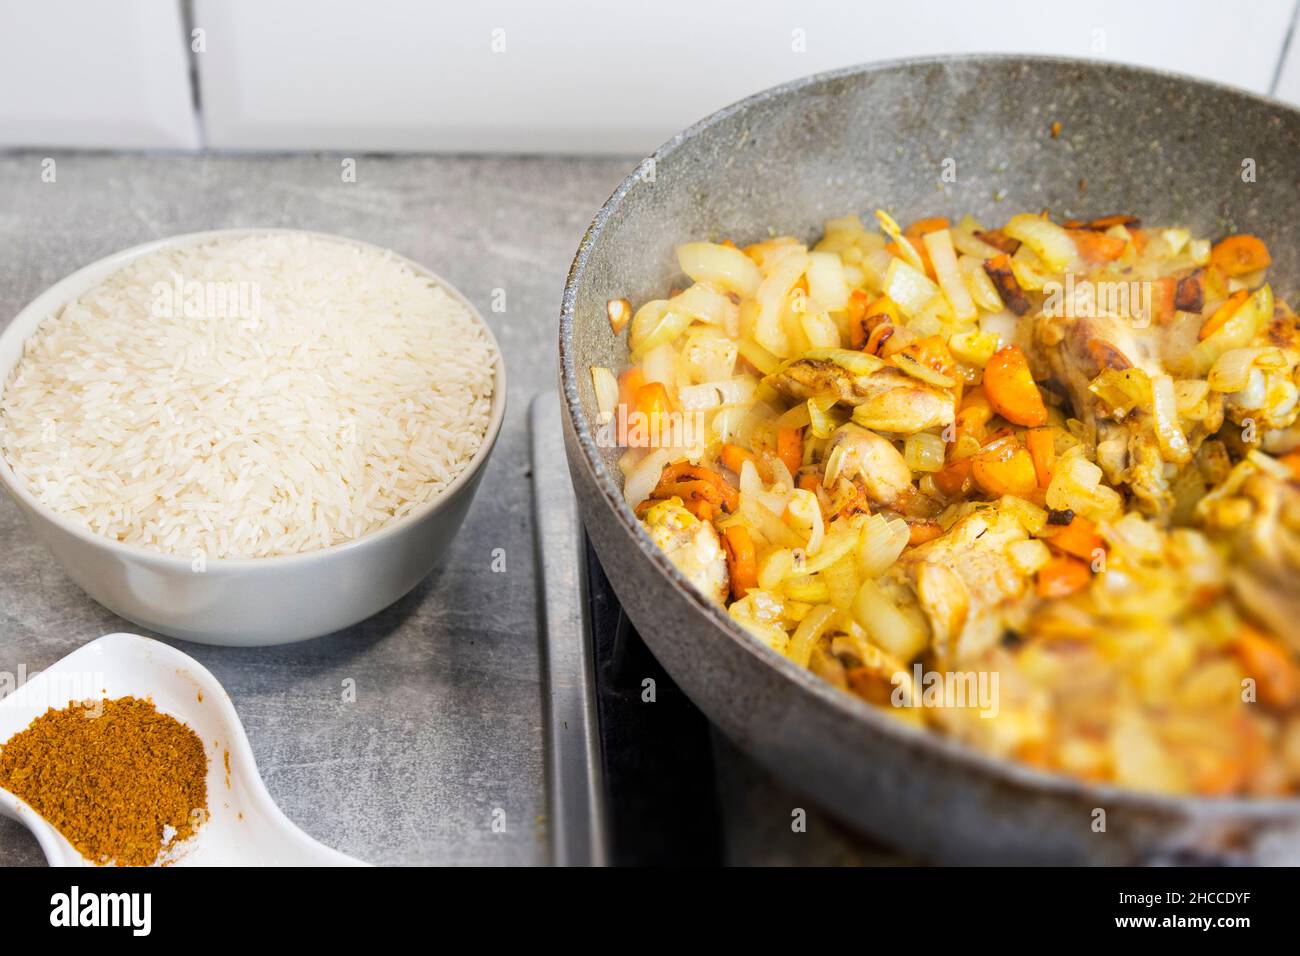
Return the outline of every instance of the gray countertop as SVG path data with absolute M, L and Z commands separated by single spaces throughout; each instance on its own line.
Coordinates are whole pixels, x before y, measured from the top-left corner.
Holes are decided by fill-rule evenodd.
M 633 164 L 628 160 L 558 158 L 356 157 L 356 183 L 342 182 L 340 156 L 190 157 L 24 152 L 0 155 L 0 327 L 51 283 L 100 257 L 151 239 L 203 229 L 256 226 L 299 227 L 343 234 L 393 249 L 441 273 L 479 306 L 501 342 L 510 377 L 506 422 L 472 510 L 444 565 L 395 606 L 351 630 L 306 643 L 268 649 L 230 649 L 174 642 L 209 668 L 231 693 L 270 793 L 292 820 L 330 846 L 374 863 L 526 864 L 546 861 L 542 720 L 527 417 L 530 397 L 555 383 L 556 320 L 568 262 L 591 216 Z M 11 501 L 0 494 L 0 672 L 39 671 L 87 641 L 115 630 L 139 631 L 85 597 L 32 536 Z M 17 824 L 0 818 L 0 866 L 43 863 L 37 843 Z M 495 548 L 505 550 L 506 572 L 490 571 Z M 355 679 L 356 702 L 343 703 L 343 680 Z M 42 180 L 42 159 L 55 159 L 55 182 Z M 505 811 L 504 833 L 492 827 L 497 809 Z

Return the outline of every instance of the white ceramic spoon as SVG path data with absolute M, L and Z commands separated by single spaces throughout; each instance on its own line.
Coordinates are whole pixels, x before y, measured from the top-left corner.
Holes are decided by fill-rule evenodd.
M 245 732 L 227 693 L 211 673 L 194 659 L 166 644 L 136 635 L 121 633 L 104 636 L 71 653 L 0 701 L 0 744 L 25 727 L 49 707 L 62 708 L 74 700 L 149 696 L 157 709 L 187 723 L 203 741 L 208 758 L 207 795 L 209 818 L 195 836 L 177 846 L 172 865 L 280 865 L 287 866 L 364 865 L 358 860 L 320 844 L 292 823 L 272 800 L 258 772 Z M 0 811 L 23 824 L 34 834 L 52 867 L 92 865 L 53 827 L 12 793 L 0 788 Z

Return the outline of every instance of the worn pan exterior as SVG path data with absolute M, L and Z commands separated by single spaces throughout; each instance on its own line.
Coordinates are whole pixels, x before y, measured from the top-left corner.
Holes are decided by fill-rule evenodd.
M 1295 198 L 1300 176 L 1300 113 L 1254 96 L 1168 74 L 1072 60 L 1017 57 L 962 57 L 851 68 L 786 84 L 723 110 L 671 140 L 619 188 L 597 215 L 579 248 L 565 289 L 560 339 L 567 454 L 584 522 L 618 596 L 638 629 L 669 673 L 733 741 L 839 817 L 926 860 L 961 863 L 1300 862 L 1300 801 L 1173 799 L 1087 785 L 990 758 L 881 714 L 753 641 L 690 586 L 640 529 L 621 496 L 616 451 L 596 446 L 590 365 L 620 368 L 627 362 L 625 340 L 612 334 L 604 313 L 607 299 L 627 296 L 634 302 L 660 297 L 680 276 L 671 250 L 681 241 L 708 237 L 752 241 L 776 232 L 815 237 L 823 218 L 887 206 L 899 220 L 969 211 L 988 222 L 1043 207 L 1066 216 L 1134 212 L 1153 222 L 1184 223 L 1213 236 L 1235 229 L 1269 236 L 1278 293 L 1296 301 L 1300 223 Z

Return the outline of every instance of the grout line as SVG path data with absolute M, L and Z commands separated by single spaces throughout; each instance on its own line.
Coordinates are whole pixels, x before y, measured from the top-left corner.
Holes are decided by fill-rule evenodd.
M 1296 0 L 1288 27 L 1284 38 L 1279 56 L 1267 94 L 1275 97 L 1286 64 L 1289 51 L 1296 34 L 1297 24 L 1300 19 L 1300 0 Z
M 186 55 L 189 63 L 189 73 L 194 121 L 197 128 L 200 150 L 206 150 L 207 146 L 204 123 L 202 121 L 202 102 L 198 63 L 198 54 L 193 50 L 194 10 L 194 0 L 178 0 L 180 9 Z

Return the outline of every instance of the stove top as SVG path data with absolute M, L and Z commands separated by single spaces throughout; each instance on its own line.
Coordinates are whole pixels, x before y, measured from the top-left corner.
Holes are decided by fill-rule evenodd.
M 850 865 L 899 863 L 899 858 L 843 828 L 752 761 L 718 733 L 657 662 L 624 613 L 589 543 L 584 548 L 605 806 L 608 862 L 617 865 L 767 865 L 771 864 Z M 806 831 L 792 829 L 793 813 L 799 808 L 806 810 Z M 646 700 L 646 680 L 653 680 L 654 701 Z

